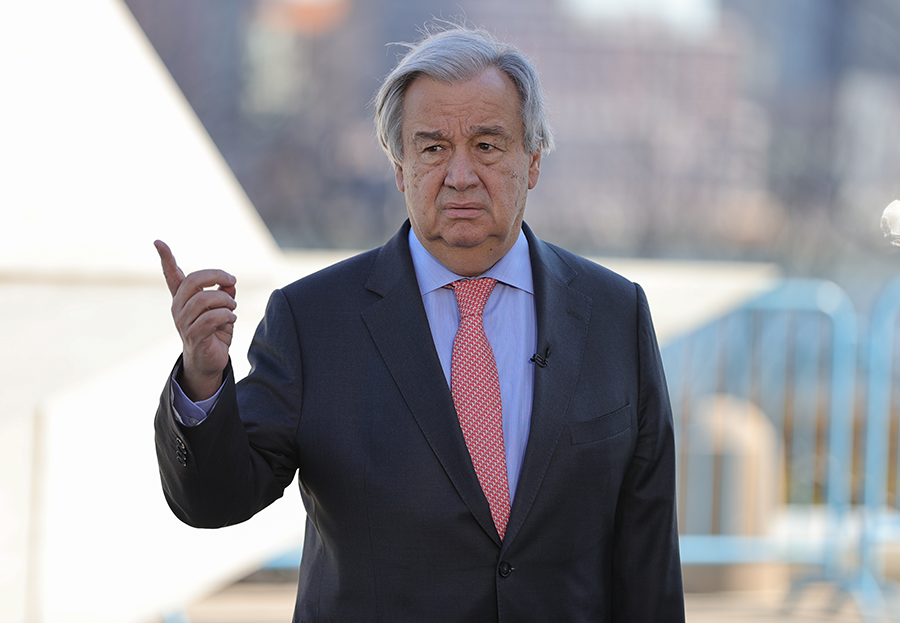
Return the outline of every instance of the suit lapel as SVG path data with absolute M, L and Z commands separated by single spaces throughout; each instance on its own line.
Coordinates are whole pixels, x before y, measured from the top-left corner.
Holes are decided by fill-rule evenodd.
M 529 244 L 534 281 L 537 324 L 538 353 L 545 353 L 549 346 L 551 354 L 545 367 L 534 367 L 534 393 L 530 431 L 521 473 L 506 533 L 505 546 L 512 541 L 532 506 L 566 421 L 566 416 L 579 374 L 591 310 L 591 300 L 568 286 L 576 272 L 560 258 L 550 246 L 536 238 L 527 225 L 523 225 Z
M 462 499 L 486 532 L 499 542 L 488 504 L 479 484 L 460 428 L 449 388 L 446 383 L 439 359 L 435 350 L 408 247 L 409 222 L 382 248 L 365 287 L 384 297 L 365 310 L 362 316 L 381 355 L 419 427 Z

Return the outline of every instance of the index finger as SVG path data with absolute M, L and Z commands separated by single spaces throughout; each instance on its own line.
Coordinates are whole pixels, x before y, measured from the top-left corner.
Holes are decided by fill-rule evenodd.
M 174 297 L 185 276 L 183 272 L 178 266 L 171 250 L 167 244 L 160 240 L 155 240 L 154 245 L 159 255 L 161 261 L 163 273 L 170 293 Z

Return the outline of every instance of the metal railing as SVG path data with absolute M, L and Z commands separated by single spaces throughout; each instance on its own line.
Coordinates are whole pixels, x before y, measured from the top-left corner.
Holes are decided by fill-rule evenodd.
M 736 311 L 664 347 L 663 356 L 675 417 L 679 462 L 679 501 L 683 563 L 688 564 L 735 564 L 771 561 L 802 563 L 815 566 L 821 579 L 839 580 L 845 578 L 842 528 L 850 505 L 857 339 L 856 315 L 846 294 L 831 282 L 807 280 L 789 280 Z M 761 508 L 773 494 L 755 496 L 748 486 L 760 487 L 759 478 L 774 478 L 776 517 L 767 518 Z M 764 441 L 742 443 L 741 434 L 750 431 Z M 766 470 L 765 463 L 774 461 L 779 468 Z M 716 400 L 712 415 L 708 412 L 711 398 Z
M 886 286 L 874 307 L 867 329 L 861 337 L 855 312 L 846 294 L 830 281 L 789 280 L 744 307 L 664 347 L 663 356 L 675 417 L 679 462 L 679 505 L 683 564 L 724 565 L 765 562 L 798 563 L 813 572 L 794 578 L 786 605 L 812 580 L 832 582 L 837 600 L 852 595 L 866 621 L 900 620 L 900 590 L 885 575 L 885 546 L 900 546 L 900 299 L 900 277 Z M 751 463 L 762 456 L 778 462 L 776 477 L 779 503 L 768 524 L 736 521 L 734 513 L 755 513 L 734 496 L 735 490 L 746 493 L 747 481 L 735 476 L 734 462 Z M 754 460 L 752 445 L 728 444 L 727 428 L 741 431 L 741 421 L 763 420 L 765 424 L 752 430 L 757 437 L 774 439 Z M 729 398 L 730 414 L 701 415 L 710 396 Z
M 898 388 L 900 388 L 900 367 L 897 362 L 900 351 L 900 333 L 897 329 L 900 318 L 900 278 L 896 278 L 885 287 L 875 304 L 871 315 L 866 357 L 867 399 L 864 457 L 863 515 L 860 542 L 860 569 L 854 588 L 867 610 L 893 612 L 896 621 L 900 621 L 900 599 L 897 585 L 886 578 L 884 549 L 889 543 L 900 544 L 900 425 L 897 421 Z

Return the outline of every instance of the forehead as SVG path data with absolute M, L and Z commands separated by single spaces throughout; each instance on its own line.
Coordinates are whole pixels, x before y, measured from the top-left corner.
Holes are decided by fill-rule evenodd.
M 452 83 L 443 82 L 421 75 L 412 82 L 405 93 L 403 107 L 403 135 L 409 137 L 418 132 L 463 133 L 467 135 L 478 128 L 489 127 L 503 129 L 512 137 L 522 136 L 524 132 L 520 114 L 520 100 L 518 92 L 512 80 L 501 71 L 492 66 L 473 79 Z

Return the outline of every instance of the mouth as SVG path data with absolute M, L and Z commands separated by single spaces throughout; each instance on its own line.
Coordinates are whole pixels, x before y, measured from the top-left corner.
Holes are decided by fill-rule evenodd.
M 445 217 L 452 219 L 472 219 L 477 217 L 484 213 L 484 209 L 480 204 L 472 203 L 450 203 L 442 206 L 441 211 Z

